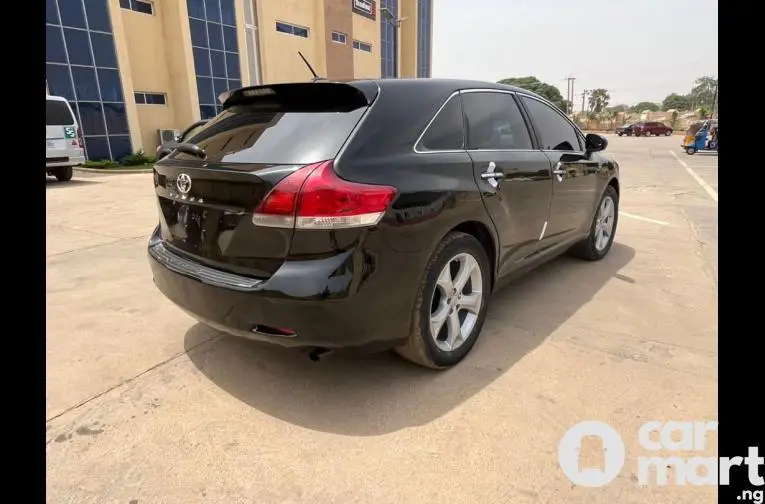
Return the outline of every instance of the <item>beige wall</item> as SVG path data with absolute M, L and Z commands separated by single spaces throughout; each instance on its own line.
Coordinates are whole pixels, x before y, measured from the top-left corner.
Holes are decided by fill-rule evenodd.
M 308 81 L 313 77 L 298 55 L 298 50 L 302 53 L 319 75 L 323 75 L 326 70 L 323 29 L 323 3 L 319 1 L 299 0 L 277 0 L 265 1 L 260 0 L 256 1 L 258 16 L 258 27 L 264 83 L 272 83 L 296 81 Z M 276 20 L 310 29 L 308 38 L 277 32 L 275 26 Z
M 417 60 L 418 54 L 417 39 L 418 15 L 417 0 L 399 0 L 399 17 L 405 18 L 399 30 L 399 48 L 398 52 L 399 62 L 399 75 L 403 78 L 413 78 L 417 76 Z
M 380 78 L 381 72 L 380 35 L 381 37 L 379 6 L 378 8 L 377 19 L 373 20 L 357 14 L 352 14 L 353 22 L 353 39 L 372 44 L 372 52 L 368 53 L 363 51 L 353 50 L 354 77 L 362 79 L 365 78 Z
M 109 0 L 109 9 L 112 26 L 116 52 L 122 81 L 129 131 L 134 152 L 143 149 L 141 133 L 139 122 L 138 114 L 133 94 L 133 84 L 126 39 L 127 37 L 125 28 L 122 21 L 122 10 L 119 5 L 119 0 Z

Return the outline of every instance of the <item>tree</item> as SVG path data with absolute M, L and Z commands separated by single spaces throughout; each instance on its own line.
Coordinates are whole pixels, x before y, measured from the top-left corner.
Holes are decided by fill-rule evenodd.
M 613 113 L 625 112 L 630 108 L 626 105 L 620 104 L 611 107 L 607 107 L 606 111 L 609 111 Z
M 589 100 L 589 106 L 592 111 L 596 113 L 600 113 L 606 108 L 608 104 L 610 99 L 610 95 L 606 89 L 599 88 L 594 90 L 590 93 Z
M 530 76 L 526 77 L 501 79 L 498 83 L 510 85 L 525 89 L 541 96 L 545 98 L 554 104 L 563 111 L 566 112 L 566 103 L 557 87 L 540 81 L 535 77 Z
M 718 85 L 718 80 L 710 76 L 703 76 L 695 80 L 694 86 L 691 91 L 689 96 L 692 108 L 705 107 L 710 108 L 714 100 L 714 96 Z
M 682 111 L 690 109 L 690 104 L 688 98 L 685 96 L 680 95 L 676 93 L 672 93 L 665 98 L 662 103 L 662 107 L 664 111 L 671 110 L 680 110 Z
M 656 103 L 650 102 L 641 102 L 631 107 L 631 111 L 640 113 L 647 110 L 653 112 L 659 111 L 659 107 Z

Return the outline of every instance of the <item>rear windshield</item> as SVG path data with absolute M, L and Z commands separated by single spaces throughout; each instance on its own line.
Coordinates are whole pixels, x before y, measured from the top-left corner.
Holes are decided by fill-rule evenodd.
M 75 122 L 69 108 L 66 103 L 66 102 L 54 100 L 46 100 L 46 126 L 72 126 Z
M 239 105 L 227 109 L 200 129 L 195 131 L 183 141 L 195 144 L 205 150 L 208 162 L 267 164 L 308 164 L 334 158 L 365 112 L 366 106 L 350 111 L 272 112 L 251 105 Z M 169 157 L 177 159 L 197 159 L 192 156 L 177 151 Z

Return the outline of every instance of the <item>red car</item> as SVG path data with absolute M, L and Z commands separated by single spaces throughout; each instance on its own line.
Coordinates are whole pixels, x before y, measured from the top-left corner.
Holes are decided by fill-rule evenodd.
M 633 128 L 633 132 L 635 136 L 649 136 L 653 135 L 660 136 L 669 136 L 673 133 L 673 129 L 659 122 L 642 122 L 634 125 Z

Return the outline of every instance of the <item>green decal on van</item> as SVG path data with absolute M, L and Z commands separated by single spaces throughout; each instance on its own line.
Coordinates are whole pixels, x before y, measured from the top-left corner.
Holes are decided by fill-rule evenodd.
M 70 139 L 75 138 L 76 134 L 75 129 L 74 127 L 64 127 L 65 138 Z

